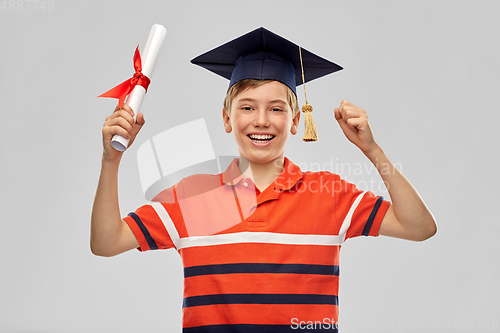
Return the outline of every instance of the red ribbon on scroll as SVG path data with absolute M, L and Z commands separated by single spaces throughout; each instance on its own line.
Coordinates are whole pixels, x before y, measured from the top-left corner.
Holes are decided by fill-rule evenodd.
M 150 83 L 150 79 L 142 73 L 142 65 L 141 58 L 139 52 L 139 47 L 137 47 L 133 58 L 135 71 L 133 77 L 127 80 L 115 87 L 99 96 L 100 97 L 119 98 L 119 104 L 120 110 L 123 106 L 123 104 L 126 97 L 134 88 L 137 85 L 143 86 L 146 92 Z

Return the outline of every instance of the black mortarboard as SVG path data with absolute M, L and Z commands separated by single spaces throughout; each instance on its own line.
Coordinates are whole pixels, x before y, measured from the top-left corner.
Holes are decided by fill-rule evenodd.
M 280 81 L 292 89 L 296 95 L 296 86 L 302 84 L 302 73 L 299 46 L 266 29 L 261 27 L 201 55 L 190 61 L 230 80 L 229 88 L 235 83 L 244 79 L 256 79 L 260 80 L 269 79 Z M 305 83 L 342 69 L 342 67 L 301 48 Z

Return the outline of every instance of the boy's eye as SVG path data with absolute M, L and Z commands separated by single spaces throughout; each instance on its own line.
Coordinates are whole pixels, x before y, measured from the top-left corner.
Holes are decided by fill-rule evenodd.
M 278 108 L 273 108 L 272 111 L 277 112 L 284 111 L 282 109 Z
M 252 110 L 252 107 L 245 106 L 240 108 L 243 110 L 250 111 Z

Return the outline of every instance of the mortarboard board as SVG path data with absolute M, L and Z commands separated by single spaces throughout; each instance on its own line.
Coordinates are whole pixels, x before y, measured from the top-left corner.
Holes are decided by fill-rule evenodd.
M 235 83 L 244 79 L 254 79 L 261 80 L 270 79 L 285 83 L 296 95 L 296 86 L 342 69 L 342 67 L 310 52 L 262 27 L 226 43 L 191 60 L 192 63 L 205 68 L 225 78 L 230 80 L 229 88 Z M 306 128 L 313 126 L 315 131 L 315 126 L 310 114 L 312 108 L 306 101 L 306 105 L 302 108 L 306 115 Z M 304 141 L 315 141 L 316 133 L 308 138 L 304 137 Z

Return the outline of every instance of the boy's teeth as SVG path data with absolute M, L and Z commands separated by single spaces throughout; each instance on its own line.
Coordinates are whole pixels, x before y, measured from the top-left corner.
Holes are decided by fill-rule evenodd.
M 248 136 L 252 139 L 263 140 L 269 140 L 273 138 L 275 136 L 271 135 L 250 135 Z

